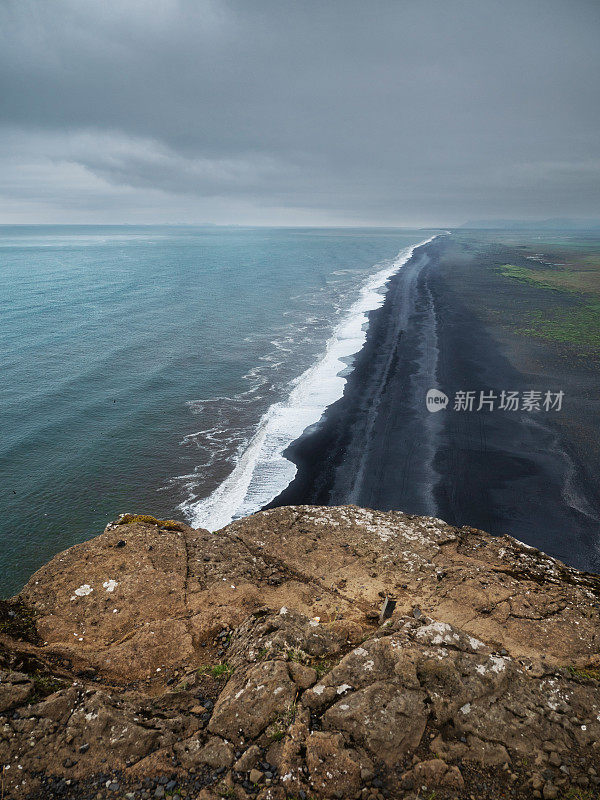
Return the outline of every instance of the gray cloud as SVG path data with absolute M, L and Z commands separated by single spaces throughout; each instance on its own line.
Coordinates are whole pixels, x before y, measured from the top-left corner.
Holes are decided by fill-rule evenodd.
M 594 0 L 379 0 L 370 3 L 341 0 L 289 2 L 282 0 L 53 0 L 4 0 L 0 5 L 0 221 L 197 221 L 293 224 L 453 224 L 475 217 L 600 215 L 600 47 L 600 5 Z

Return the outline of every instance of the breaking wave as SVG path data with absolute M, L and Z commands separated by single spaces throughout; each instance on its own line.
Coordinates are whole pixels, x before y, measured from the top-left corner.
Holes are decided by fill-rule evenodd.
M 415 250 L 437 238 L 433 236 L 401 251 L 396 258 L 375 274 L 363 285 L 358 297 L 343 316 L 327 343 L 325 351 L 313 365 L 291 382 L 287 396 L 284 400 L 273 403 L 262 417 L 255 432 L 245 448 L 241 451 L 232 471 L 208 497 L 200 500 L 188 499 L 179 506 L 194 526 L 217 530 L 238 518 L 255 512 L 277 497 L 293 479 L 296 473 L 296 466 L 284 457 L 283 452 L 310 427 L 317 424 L 326 408 L 342 397 L 349 363 L 365 344 L 368 316 L 369 312 L 381 306 L 385 297 L 384 289 L 387 282 L 412 256 Z

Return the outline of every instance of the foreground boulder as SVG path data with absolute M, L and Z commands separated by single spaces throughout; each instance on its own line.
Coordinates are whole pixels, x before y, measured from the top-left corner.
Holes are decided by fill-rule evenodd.
M 57 556 L 33 576 L 18 598 L 2 605 L 0 631 L 0 760 L 5 800 L 9 798 L 159 797 L 358 798 L 514 798 L 600 796 L 600 578 L 571 569 L 509 537 L 493 537 L 469 528 L 456 529 L 438 520 L 354 508 L 291 507 L 261 512 L 213 534 L 171 521 L 128 515 L 110 524 L 102 535 Z

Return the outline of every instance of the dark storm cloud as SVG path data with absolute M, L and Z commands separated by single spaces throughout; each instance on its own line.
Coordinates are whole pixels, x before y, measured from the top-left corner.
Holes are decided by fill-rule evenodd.
M 599 93 L 600 63 L 600 5 L 594 0 L 430 0 L 357 2 L 346 0 L 320 2 L 169 0 L 4 0 L 0 6 L 0 124 L 2 216 L 8 220 L 155 220 L 409 224 L 454 224 L 472 216 L 596 216 L 600 211 Z

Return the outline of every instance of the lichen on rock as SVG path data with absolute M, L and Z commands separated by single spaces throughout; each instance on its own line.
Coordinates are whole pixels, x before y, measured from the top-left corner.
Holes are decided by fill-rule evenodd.
M 585 799 L 597 796 L 600 784 L 600 577 L 577 571 L 515 540 L 396 512 L 384 513 L 351 507 L 336 508 L 290 507 L 262 512 L 214 533 L 143 515 L 124 515 L 96 538 L 61 553 L 32 577 L 19 596 L 0 607 L 0 760 L 5 800 L 64 797 L 189 797 L 284 798 L 409 798 L 426 791 L 438 798 L 563 797 L 575 785 Z M 390 597 L 395 604 L 391 617 L 380 624 L 381 606 Z

